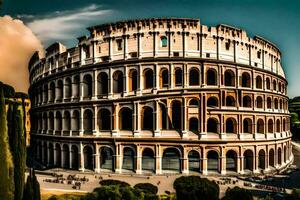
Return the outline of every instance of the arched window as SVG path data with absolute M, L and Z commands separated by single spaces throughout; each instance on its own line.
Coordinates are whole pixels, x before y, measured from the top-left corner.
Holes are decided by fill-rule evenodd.
M 237 153 L 235 151 L 231 150 L 229 150 L 226 154 L 226 171 L 235 171 L 236 173 L 237 169 Z
M 219 171 L 219 156 L 218 152 L 214 151 L 215 150 L 210 150 L 207 154 L 207 170 L 210 171 Z
M 64 121 L 63 126 L 64 124 L 63 130 L 68 131 L 72 130 L 71 129 L 71 121 L 70 112 L 66 111 L 64 113 Z
M 60 112 L 58 111 L 57 110 L 55 118 L 56 122 L 55 120 L 56 124 L 55 122 L 56 127 L 55 128 L 56 131 L 61 131 L 62 129 L 62 116 Z
M 92 89 L 93 91 L 93 83 L 92 76 L 88 74 L 84 76 L 83 81 L 83 97 L 86 98 L 91 98 L 93 94 Z
M 145 130 L 153 130 L 153 109 L 151 107 L 145 106 L 143 109 L 143 114 L 142 129 Z
M 273 129 L 273 121 L 274 120 L 270 119 L 268 121 L 268 133 L 273 133 L 274 132 Z
M 286 131 L 286 121 L 287 120 L 283 119 L 283 125 L 282 123 L 283 129 L 283 131 Z
M 162 170 L 175 171 L 179 171 L 181 170 L 180 153 L 177 148 L 168 148 L 164 150 L 162 160 Z
M 54 130 L 54 116 L 53 112 L 49 112 L 49 130 Z
M 201 168 L 200 170 L 201 159 L 200 161 L 200 156 L 198 152 L 194 150 L 191 150 L 188 154 L 189 167 L 189 171 L 193 171 L 200 172 Z
M 149 148 L 145 148 L 143 151 L 142 156 L 142 169 L 143 171 L 147 171 L 154 172 L 155 170 L 155 159 L 153 150 Z
M 56 97 L 55 96 L 55 84 L 56 83 L 52 82 L 50 84 L 49 102 L 53 102 Z
M 226 106 L 230 106 L 234 107 L 235 105 L 235 101 L 234 97 L 231 96 L 227 96 L 226 99 Z
M 226 120 L 226 133 L 236 133 L 236 123 L 235 119 L 231 118 L 230 118 Z
M 78 148 L 74 145 L 72 145 L 71 150 L 71 155 L 72 165 L 72 169 L 76 169 L 77 171 L 79 164 Z
M 100 168 L 103 169 L 109 170 L 112 171 L 113 169 L 114 163 L 114 159 L 113 150 L 109 147 L 102 147 L 100 150 L 101 153 L 100 158 Z
M 175 86 L 182 86 L 182 70 L 180 68 L 176 68 L 178 69 L 175 69 Z
M 258 119 L 257 122 L 257 133 L 259 133 L 263 134 L 264 132 L 264 121 L 262 119 Z
M 262 89 L 262 80 L 261 76 L 256 76 L 256 88 L 258 89 Z
M 136 91 L 138 87 L 138 79 L 137 70 L 133 69 L 131 71 L 130 69 L 129 76 L 129 90 L 132 91 Z
M 265 152 L 262 148 L 259 152 L 258 167 L 262 169 L 265 169 Z
M 168 40 L 166 36 L 162 36 L 161 39 L 161 47 L 167 47 L 168 45 Z
M 116 71 L 115 73 L 114 71 L 113 78 L 113 92 L 116 93 L 122 93 L 123 91 L 123 73 L 120 71 Z
M 261 96 L 258 96 L 256 99 L 256 104 L 257 108 L 263 108 L 263 101 Z
M 94 168 L 93 150 L 90 146 L 85 146 L 83 150 L 84 158 L 84 168 L 86 169 L 93 170 Z
M 146 89 L 153 88 L 153 73 L 152 69 L 146 69 L 144 72 L 144 88 Z
M 253 159 L 254 161 L 253 156 L 253 152 L 250 150 L 246 150 L 244 153 L 244 170 L 251 170 L 252 172 L 253 168 Z
M 270 86 L 271 82 L 270 84 L 270 79 L 268 78 L 266 78 L 266 87 L 269 91 L 270 90 Z
M 123 160 L 122 169 L 133 171 L 134 171 L 135 167 L 135 152 L 132 148 L 128 147 L 125 147 L 123 150 Z
M 80 91 L 80 80 L 79 75 L 75 75 L 77 76 L 74 76 L 72 84 L 72 95 L 74 98 L 78 98 L 80 94 L 79 95 Z
M 119 124 L 120 122 L 119 126 L 120 130 L 129 130 L 131 131 L 133 127 L 132 120 L 132 114 L 133 114 L 131 109 L 126 107 L 125 107 L 121 109 L 119 113 Z
M 165 87 L 169 87 L 169 79 L 168 70 L 165 68 L 161 70 L 160 76 L 161 76 L 160 78 L 161 88 Z
M 252 123 L 251 119 L 247 118 L 243 120 L 243 132 L 246 133 L 252 133 Z
M 49 130 L 48 129 L 48 122 L 47 124 L 48 120 L 47 113 L 44 113 L 43 116 L 43 124 L 42 129 L 45 131 Z
M 251 82 L 249 73 L 245 72 L 242 74 L 242 87 L 251 87 Z
M 196 99 L 191 99 L 189 102 L 189 107 L 198 107 L 199 105 L 199 101 Z
M 97 79 L 98 83 L 97 87 L 98 93 L 98 95 L 107 95 L 108 93 L 108 77 L 107 73 L 103 72 L 102 72 L 98 75 Z
M 235 86 L 234 72 L 231 70 L 226 70 L 224 75 L 225 77 L 225 86 Z
M 207 106 L 210 107 L 217 107 L 218 105 L 218 99 L 215 97 L 209 97 L 207 101 Z
M 243 99 L 243 107 L 251 107 L 252 101 L 251 103 L 251 98 L 248 96 L 244 96 Z
M 267 108 L 270 109 L 272 108 L 272 104 L 271 99 L 269 96 L 267 99 Z
M 55 147 L 55 157 L 56 155 L 55 163 L 56 161 L 55 165 L 56 167 L 61 168 L 61 146 L 58 144 L 56 144 Z
M 43 101 L 45 104 L 48 100 L 48 84 L 45 84 L 43 88 Z
M 84 111 L 84 115 L 83 124 L 84 134 L 92 134 L 93 128 L 93 112 L 90 110 L 88 109 Z
M 72 93 L 72 86 L 71 79 L 70 78 L 66 78 L 65 81 L 65 98 L 69 99 L 71 97 Z
M 281 124 L 279 119 L 277 119 L 276 122 L 276 132 L 280 133 L 278 132 L 280 132 L 280 128 Z
M 189 85 L 192 86 L 200 85 L 199 70 L 196 68 L 192 68 L 189 72 Z
M 181 128 L 181 102 L 179 101 L 174 100 L 172 103 L 172 127 L 177 130 L 180 130 Z
M 111 114 L 109 110 L 104 108 L 104 109 L 99 110 L 98 113 L 98 124 L 99 130 L 111 130 Z
M 277 83 L 274 79 L 273 81 L 273 90 L 276 91 L 277 87 Z
M 274 105 L 275 109 L 278 109 L 278 100 L 279 99 L 275 98 Z
M 209 118 L 207 122 L 207 132 L 214 133 L 218 133 L 218 122 L 217 120 L 213 118 Z
M 217 74 L 216 70 L 212 69 L 208 69 L 206 75 L 207 73 L 206 81 L 207 79 L 207 85 L 217 85 Z
M 282 152 L 280 146 L 278 149 L 278 154 L 277 152 L 278 156 L 278 160 L 277 158 L 278 162 L 278 165 L 281 165 L 282 163 Z
M 62 80 L 58 80 L 57 85 L 56 99 L 57 101 L 61 101 L 63 97 L 63 81 Z
M 193 132 L 197 133 L 199 129 L 199 124 L 198 126 L 199 122 L 198 119 L 194 117 L 193 117 L 189 119 L 189 130 Z
M 274 149 L 270 149 L 269 154 L 269 164 L 271 167 L 275 167 L 275 154 Z
M 79 128 L 80 122 L 80 117 L 79 112 L 80 111 L 77 110 L 73 111 L 72 116 L 72 124 L 71 122 L 72 135 L 78 135 Z
M 63 163 L 63 168 L 68 169 L 70 166 L 69 167 L 70 159 L 69 146 L 65 144 L 63 146 L 63 151 L 62 149 L 63 155 L 63 161 L 62 165 Z

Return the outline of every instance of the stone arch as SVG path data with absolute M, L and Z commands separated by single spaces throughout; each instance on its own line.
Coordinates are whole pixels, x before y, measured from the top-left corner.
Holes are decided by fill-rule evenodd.
M 55 148 L 56 161 L 55 165 L 56 167 L 61 168 L 62 164 L 61 166 L 62 163 L 61 162 L 61 148 L 60 144 L 56 143 Z
M 265 158 L 266 154 L 265 156 L 265 150 L 261 149 L 260 151 L 259 149 L 259 153 L 258 157 L 259 155 L 258 160 L 258 167 L 264 170 L 266 168 L 265 163 Z
M 207 121 L 207 132 L 210 133 L 219 133 L 219 124 L 217 119 L 213 118 L 209 118 Z
M 169 73 L 167 68 L 162 68 L 160 71 L 160 86 L 161 88 L 165 87 L 169 87 Z
M 74 98 L 78 98 L 80 94 L 80 79 L 79 75 L 77 75 L 73 77 L 72 88 L 72 95 Z
M 195 98 L 192 98 L 189 102 L 189 107 L 199 107 L 199 100 Z
M 254 163 L 253 156 L 253 151 L 249 149 L 245 151 L 243 155 L 244 155 L 244 170 L 248 170 L 253 171 L 253 161 Z
M 267 76 L 266 81 L 266 87 L 269 91 L 270 89 L 270 84 L 271 86 L 270 80 Z
M 85 169 L 94 170 L 94 152 L 93 147 L 89 146 L 91 145 L 87 145 L 83 148 L 84 160 L 84 167 Z
M 286 121 L 284 117 L 283 119 L 283 124 L 282 122 L 283 130 L 284 131 L 286 131 Z
M 63 156 L 63 162 L 62 164 L 63 168 L 70 168 L 70 158 L 69 147 L 66 143 L 65 145 L 64 143 L 62 151 L 63 153 L 62 152 Z
M 262 119 L 258 119 L 257 122 L 257 131 L 256 129 L 257 133 L 265 134 L 264 133 L 264 121 Z
M 64 89 L 63 85 L 63 81 L 62 80 L 58 80 L 57 83 L 57 85 L 56 92 L 57 90 L 56 95 L 56 101 L 61 101 L 63 97 L 63 87 Z
M 72 145 L 71 148 L 71 158 L 72 162 L 71 160 L 72 165 L 72 169 L 74 169 L 78 170 L 79 166 L 79 161 L 78 152 L 79 154 L 78 147 L 76 145 Z
M 98 126 L 99 130 L 111 130 L 111 113 L 108 109 L 104 108 L 103 108 L 98 111 L 97 121 L 98 119 Z
M 54 102 L 55 98 L 56 98 L 56 94 L 55 89 L 56 91 L 55 87 L 55 83 L 53 82 L 51 82 L 50 85 L 49 100 L 49 102 Z
M 49 158 L 49 162 L 48 165 L 49 167 L 53 167 L 55 163 L 54 162 L 54 147 L 52 143 L 49 143 L 49 148 L 48 146 L 49 150 L 49 156 L 48 154 Z M 48 150 L 47 148 L 46 151 Z
M 80 125 L 80 115 L 78 110 L 74 110 L 72 114 L 72 119 L 71 128 L 73 133 L 74 131 L 74 133 L 78 131 L 79 131 Z
M 210 107 L 218 107 L 218 99 L 216 97 L 212 96 L 213 97 L 209 97 L 207 101 L 207 106 Z
M 149 69 L 145 69 L 144 72 L 144 88 L 147 89 L 153 88 L 154 84 L 154 74 L 152 69 L 148 68 Z
M 72 83 L 71 78 L 67 77 L 65 80 L 65 82 L 64 86 L 65 90 L 64 89 L 65 93 L 65 98 L 67 99 L 71 98 L 72 94 Z
M 200 77 L 199 73 L 200 74 L 198 69 L 194 67 L 190 69 L 189 72 L 189 85 L 191 86 L 195 86 L 200 85 Z
M 171 104 L 172 114 L 172 125 L 173 129 L 180 130 L 181 130 L 182 121 L 181 110 L 181 102 L 176 100 L 173 100 Z
M 224 74 L 224 78 L 225 86 L 235 86 L 235 74 L 232 70 L 228 69 L 229 70 L 226 70 Z
M 251 81 L 250 74 L 248 72 L 244 72 L 243 74 L 242 72 L 242 87 L 246 87 L 250 88 L 251 86 Z
M 181 68 L 176 68 L 175 71 L 175 86 L 182 86 L 183 80 L 182 81 L 183 77 L 183 73 Z
M 149 171 L 154 172 L 155 170 L 155 156 L 153 150 L 150 148 L 145 148 L 142 153 L 142 170 L 145 171 Z
M 262 89 L 262 80 L 261 76 L 256 76 L 256 88 L 258 89 Z
M 119 112 L 119 126 L 120 130 L 128 130 L 132 131 L 133 129 L 133 122 L 132 124 L 133 119 L 132 117 L 133 113 L 132 109 L 131 109 L 127 107 L 123 107 Z
M 128 170 L 130 171 L 134 171 L 135 169 L 135 150 L 133 148 L 129 147 L 124 147 L 123 152 L 123 160 L 122 169 Z
M 108 93 L 108 89 L 109 81 L 108 74 L 106 72 L 102 72 L 98 74 L 97 79 L 98 84 L 97 85 L 97 94 L 100 95 L 107 95 Z
M 274 127 L 273 129 L 274 126 L 273 121 L 274 120 L 270 119 L 268 121 L 268 133 L 274 133 Z
M 85 76 L 84 74 L 82 85 L 83 83 L 83 98 L 88 99 L 90 99 L 93 95 L 93 79 L 91 75 L 90 74 L 86 74 Z
M 167 113 L 167 109 L 165 104 L 161 103 L 160 102 L 159 106 L 161 113 L 161 121 L 160 121 L 162 129 L 167 129 L 168 125 L 170 124 L 170 120 L 168 115 Z
M 282 151 L 280 147 L 279 147 L 277 151 L 278 158 L 277 161 L 278 159 L 278 164 L 279 166 L 282 165 Z
M 85 109 L 83 115 L 83 128 L 84 134 L 92 134 L 93 128 L 94 130 L 93 125 L 93 120 L 94 122 L 93 118 L 94 114 L 93 116 L 93 111 L 90 109 Z
M 279 132 L 277 133 L 281 132 L 280 129 L 281 123 L 279 119 L 277 119 L 276 122 L 276 132 Z
M 70 129 L 71 131 L 71 121 L 70 112 L 68 111 L 64 111 L 63 122 L 63 130 L 69 131 Z
M 243 107 L 248 107 L 249 109 L 252 105 L 251 97 L 247 95 L 246 94 L 243 98 Z
M 142 130 L 152 130 L 152 132 L 154 128 L 153 125 L 153 120 L 154 122 L 153 115 L 153 110 L 152 108 L 148 106 L 144 106 L 143 108 L 142 115 Z
M 274 167 L 275 167 L 275 154 L 274 149 L 270 149 L 269 152 L 269 166 Z
M 230 96 L 226 96 L 226 106 L 228 106 L 232 107 L 236 106 L 236 103 L 234 97 L 229 95 Z
M 179 172 L 181 171 L 181 153 L 179 149 L 178 148 L 170 147 L 171 148 L 166 148 L 163 153 L 162 162 L 162 170 L 174 171 Z
M 48 88 L 48 84 L 44 84 L 43 89 L 43 102 L 45 102 L 45 103 L 49 100 L 48 97 L 48 91 L 49 93 Z
M 116 93 L 123 93 L 124 89 L 123 78 L 123 72 L 119 70 L 117 72 L 116 70 L 113 74 L 113 92 Z
M 276 80 L 273 80 L 273 90 L 276 91 L 277 89 L 277 84 Z
M 55 129 L 54 124 L 54 116 L 53 112 L 49 112 L 49 116 L 47 117 L 49 117 L 49 121 L 48 126 L 49 126 L 49 130 L 54 130 Z
M 199 129 L 199 122 L 198 118 L 194 117 L 191 117 L 189 120 L 189 130 L 193 132 L 198 133 Z
M 129 91 L 136 91 L 138 88 L 138 74 L 136 69 L 131 69 L 129 72 Z
M 275 97 L 274 104 L 275 109 L 278 109 L 278 99 L 276 98 Z
M 206 73 L 207 86 L 208 85 L 217 85 L 217 73 L 215 69 L 211 68 L 209 68 Z
M 270 97 L 267 97 L 267 108 L 270 109 L 272 108 L 272 102 Z
M 286 162 L 288 157 L 288 152 L 286 146 L 284 146 L 283 154 L 284 158 L 283 162 Z
M 201 160 L 199 152 L 195 150 L 190 150 L 192 151 L 189 151 L 188 155 L 189 171 L 191 171 L 200 172 L 201 170 Z
M 237 132 L 237 123 L 235 119 L 233 118 L 229 118 L 227 119 L 226 120 L 226 133 L 232 133 L 236 134 Z
M 257 96 L 256 101 L 256 107 L 259 108 L 263 108 L 263 100 L 261 96 Z
M 114 169 L 114 155 L 113 151 L 111 147 L 110 147 L 105 146 L 100 148 L 100 168 L 103 169 L 113 171 Z
M 60 112 L 61 111 L 56 111 L 55 120 L 55 130 L 57 131 L 61 131 L 62 129 L 62 116 Z
M 226 171 L 233 171 L 237 172 L 238 169 L 237 164 L 237 156 L 238 158 L 236 151 L 232 150 L 228 150 L 226 154 Z
M 44 114 L 43 112 L 43 120 L 42 118 L 43 122 L 43 126 L 42 129 L 45 131 L 49 130 L 48 129 L 48 119 L 46 111 Z
M 219 160 L 219 153 L 217 151 L 213 150 L 209 150 L 207 153 L 207 170 L 210 171 L 219 171 L 220 167 Z
M 252 120 L 249 118 L 245 118 L 243 121 L 243 132 L 246 133 L 252 133 Z

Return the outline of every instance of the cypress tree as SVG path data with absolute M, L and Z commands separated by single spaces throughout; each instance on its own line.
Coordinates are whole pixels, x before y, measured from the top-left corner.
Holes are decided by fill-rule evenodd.
M 40 186 L 34 172 L 34 170 L 35 169 L 31 168 L 29 174 L 28 178 L 27 176 L 27 181 L 25 186 L 24 189 L 23 200 L 41 200 L 40 191 Z
M 13 118 L 12 129 L 11 133 L 10 138 L 12 138 L 11 149 L 14 165 L 14 177 L 15 191 L 15 195 L 14 199 L 17 200 L 21 200 L 23 195 L 24 187 L 25 174 L 26 160 L 26 153 L 23 126 L 23 114 L 21 106 L 20 106 L 16 103 L 14 103 L 13 108 Z
M 6 200 L 10 200 L 14 199 L 14 172 L 12 159 L 11 154 L 9 148 L 8 134 L 7 123 L 7 118 L 5 105 L 5 101 L 3 91 L 3 85 L 4 84 L 0 83 L 0 156 L 1 160 L 0 169 L 0 196 L 1 198 Z

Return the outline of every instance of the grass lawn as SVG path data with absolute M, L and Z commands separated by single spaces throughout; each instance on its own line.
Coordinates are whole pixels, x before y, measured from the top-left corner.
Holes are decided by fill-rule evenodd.
M 55 195 L 59 197 L 58 199 L 63 200 L 77 200 L 78 198 L 79 197 L 86 194 L 87 193 L 75 192 L 71 192 L 57 191 L 41 190 L 41 200 L 48 200 L 51 196 Z

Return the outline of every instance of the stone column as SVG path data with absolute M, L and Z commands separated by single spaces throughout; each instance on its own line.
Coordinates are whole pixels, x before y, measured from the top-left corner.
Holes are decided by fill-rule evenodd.
M 182 113 L 182 138 L 186 138 L 188 137 L 188 133 L 187 126 L 188 122 L 187 117 L 188 119 L 187 114 L 187 109 L 186 104 L 187 106 L 187 102 L 186 98 L 183 98 Z
M 220 165 L 220 171 L 222 175 L 226 174 L 226 155 L 225 150 L 222 146 L 220 160 L 221 167 Z
M 99 147 L 96 143 L 95 156 L 94 154 L 95 166 L 95 172 L 100 173 L 100 156 L 99 151 Z
M 72 158 L 73 160 L 72 155 L 72 147 L 70 143 L 69 145 L 69 168 L 72 169 L 73 168 L 72 163 Z
M 80 145 L 78 154 L 79 162 L 80 162 L 79 165 L 79 171 L 83 171 L 84 172 L 85 171 L 84 164 L 84 157 L 83 146 L 81 142 L 80 141 Z
M 185 149 L 183 149 L 182 164 L 183 164 L 182 171 L 183 174 L 188 174 L 189 172 L 189 165 L 187 151 L 186 153 Z
M 122 151 L 121 146 L 120 144 L 116 144 L 116 148 L 115 163 L 115 172 L 117 173 L 121 173 L 122 171 Z
M 208 174 L 207 165 L 207 153 L 205 149 L 203 149 L 203 156 L 202 160 L 203 164 L 202 172 L 205 176 L 206 175 Z
M 95 69 L 93 72 L 93 83 L 94 81 L 93 88 L 93 93 L 92 100 L 96 100 L 98 97 L 98 89 L 97 91 L 98 85 L 97 76 L 97 72 Z
M 113 115 L 114 117 L 113 116 L 114 120 L 114 127 L 113 127 L 114 129 L 112 131 L 112 136 L 119 136 L 119 112 L 120 110 L 118 102 L 117 104 L 116 102 L 115 107 Z
M 136 174 L 141 174 L 142 172 L 142 150 L 140 146 L 138 145 L 137 145 L 136 162 Z
M 161 135 L 161 127 L 160 123 L 161 119 L 161 116 L 159 110 L 160 112 L 160 107 L 158 101 L 155 101 L 154 103 L 155 109 L 153 113 L 154 117 L 155 126 L 153 127 L 155 128 L 154 133 L 154 137 L 160 137 Z
M 83 123 L 84 121 L 84 111 L 83 107 L 79 108 L 81 109 L 80 112 L 80 120 L 79 135 L 82 136 L 83 136 L 84 131 L 84 127 Z
M 162 150 L 159 144 L 157 144 L 155 150 L 156 154 L 155 159 L 156 160 L 155 165 L 155 173 L 158 174 L 162 174 Z

